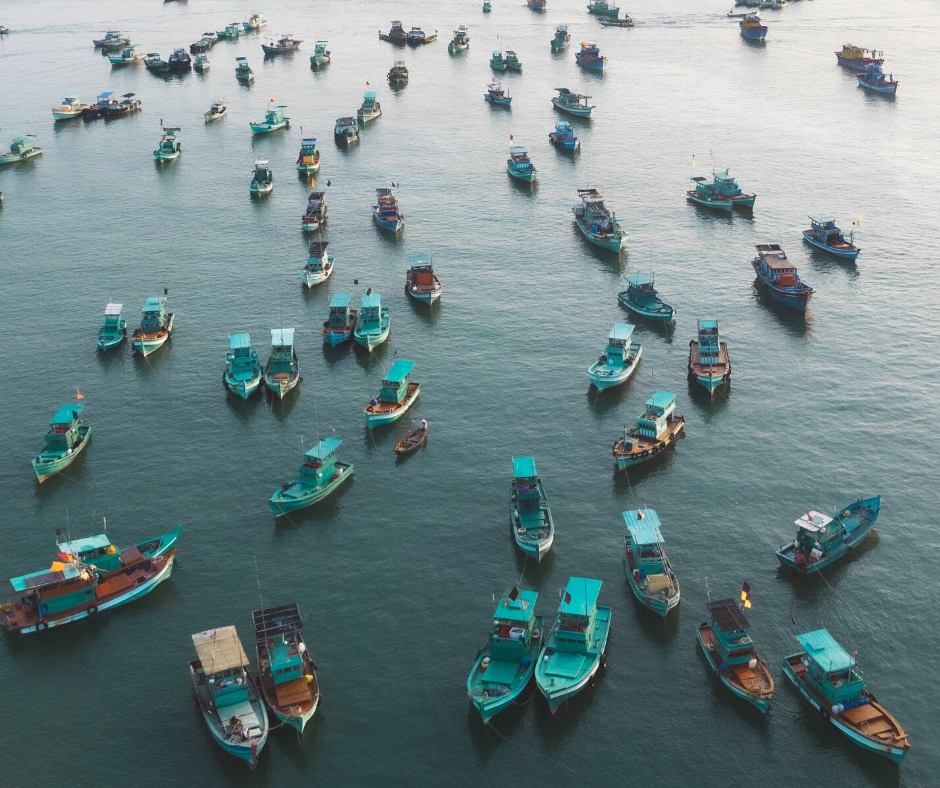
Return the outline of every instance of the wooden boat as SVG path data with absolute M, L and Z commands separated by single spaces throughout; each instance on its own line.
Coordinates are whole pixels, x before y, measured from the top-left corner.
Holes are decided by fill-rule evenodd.
M 680 597 L 680 588 L 664 550 L 659 518 L 654 509 L 641 509 L 622 512 L 628 530 L 624 542 L 625 547 L 624 566 L 634 596 L 644 607 L 663 617 L 679 605 Z
M 614 442 L 612 451 L 619 470 L 623 470 L 653 459 L 659 456 L 682 436 L 685 424 L 685 417 L 675 415 L 675 395 L 669 392 L 657 391 L 645 404 L 645 410 L 636 420 L 636 426 L 631 428 L 624 425 L 622 437 Z
M 330 62 L 330 52 L 327 48 L 328 42 L 324 40 L 318 40 L 315 44 L 314 54 L 310 58 L 311 67 L 315 69 L 328 65 Z
M 547 10 L 547 6 L 548 4 L 547 0 L 527 0 L 527 4 L 530 9 L 538 11 L 543 11 Z
M 112 67 L 117 67 L 129 65 L 134 65 L 143 62 L 146 56 L 141 51 L 139 45 L 132 45 L 123 48 L 119 54 L 113 54 L 108 57 Z
M 761 244 L 757 246 L 758 255 L 752 262 L 759 281 L 774 300 L 788 307 L 804 313 L 814 291 L 812 287 L 802 282 L 798 276 L 796 267 L 789 262 L 784 251 L 778 244 Z
M 733 200 L 721 192 L 715 180 L 709 182 L 705 176 L 695 176 L 690 179 L 695 183 L 695 188 L 686 192 L 688 200 L 698 205 L 715 210 L 730 212 L 734 206 Z
M 514 477 L 511 483 L 510 516 L 510 526 L 516 544 L 525 555 L 533 557 L 539 562 L 552 547 L 555 532 L 554 523 L 542 480 L 538 475 L 534 457 L 513 457 L 513 471 Z
M 399 213 L 397 198 L 392 188 L 383 187 L 376 189 L 376 203 L 373 207 L 373 219 L 380 229 L 397 234 L 403 230 L 405 224 L 403 215 Z
M 189 664 L 194 691 L 205 723 L 216 742 L 225 752 L 246 761 L 253 770 L 266 743 L 269 731 L 267 711 L 249 674 L 247 658 L 234 626 L 227 626 L 191 635 L 198 659 Z
M 243 57 L 237 57 L 235 73 L 237 81 L 243 84 L 248 84 L 254 80 L 254 73 L 248 63 L 247 58 Z
M 299 470 L 299 478 L 280 487 L 269 499 L 269 506 L 277 517 L 313 504 L 324 499 L 337 489 L 341 484 L 352 476 L 354 469 L 352 464 L 339 462 L 334 454 L 343 441 L 335 438 L 326 438 L 304 454 L 304 461 Z
M 34 146 L 33 139 L 33 135 L 24 135 L 13 138 L 9 153 L 0 154 L 0 165 L 6 165 L 29 160 L 42 154 L 42 148 Z
M 396 20 L 391 22 L 391 27 L 388 34 L 384 34 L 379 30 L 379 39 L 385 41 L 401 46 L 405 46 L 408 40 L 408 35 L 401 22 Z
M 743 192 L 734 176 L 730 176 L 730 168 L 726 168 L 724 172 L 717 171 L 713 173 L 713 181 L 716 192 L 719 196 L 732 200 L 732 207 L 740 209 L 753 209 L 756 199 L 756 194 L 748 194 Z
M 117 573 L 121 573 L 128 564 L 137 560 L 138 555 L 145 560 L 163 556 L 175 547 L 182 529 L 181 525 L 162 535 L 150 538 L 124 549 L 117 548 L 105 534 L 75 539 L 69 541 L 57 542 L 57 558 L 65 563 L 74 562 L 83 564 L 103 578 L 113 577 Z
M 348 147 L 359 141 L 359 130 L 358 123 L 355 117 L 349 116 L 337 118 L 334 128 L 334 140 L 339 144 Z
M 615 18 L 603 18 L 599 19 L 600 24 L 605 27 L 616 27 L 623 28 L 634 27 L 634 21 L 628 15 L 621 19 Z
M 880 65 L 872 63 L 868 65 L 863 73 L 856 75 L 859 86 L 872 91 L 884 94 L 895 95 L 900 81 L 893 79 L 893 74 L 885 74 Z
M 307 232 L 319 231 L 327 221 L 327 216 L 326 193 L 322 191 L 312 191 L 308 198 L 308 203 L 301 221 L 301 227 L 302 231 Z
M 356 343 L 364 347 L 370 352 L 376 347 L 387 340 L 390 332 L 390 320 L 388 308 L 381 306 L 381 293 L 375 293 L 369 288 L 366 294 L 362 296 L 362 302 L 355 325 L 353 336 Z
M 198 54 L 195 59 L 193 65 L 194 70 L 200 73 L 205 73 L 212 66 L 206 54 Z
M 347 292 L 333 293 L 330 303 L 328 320 L 323 323 L 323 341 L 333 347 L 352 339 L 357 317 L 357 311 L 350 308 L 351 294 Z
M 544 642 L 535 671 L 537 686 L 546 699 L 552 714 L 592 681 L 599 668 L 606 665 L 606 649 L 610 628 L 611 608 L 596 605 L 603 581 L 582 577 L 570 577 L 558 609 L 558 616 Z
M 310 656 L 300 631 L 303 627 L 303 618 L 296 603 L 253 611 L 252 617 L 255 630 L 257 663 L 259 672 L 258 682 L 262 696 L 269 709 L 278 720 L 296 729 L 300 735 L 317 709 L 320 697 L 316 673 L 317 665 Z
M 159 53 L 152 52 L 146 54 L 144 62 L 145 67 L 150 71 L 159 74 L 166 74 L 170 72 L 170 67 L 168 62 L 162 59 Z
M 511 706 L 528 684 L 533 674 L 543 642 L 543 618 L 534 614 L 539 593 L 514 587 L 504 591 L 492 617 L 493 623 L 490 635 L 478 654 L 467 680 L 467 692 L 471 703 L 486 724 L 497 714 Z
M 142 310 L 142 320 L 139 328 L 135 329 L 132 338 L 133 349 L 145 357 L 160 348 L 171 338 L 175 316 L 173 312 L 167 312 L 165 304 L 166 297 L 151 297 L 146 300 Z
M 551 143 L 556 149 L 567 152 L 575 152 L 580 150 L 580 141 L 574 133 L 572 126 L 566 121 L 560 121 L 555 123 L 555 130 L 548 135 Z
M 490 66 L 493 70 L 502 71 L 507 71 L 507 65 L 502 50 L 493 50 L 490 61 Z
M 217 100 L 212 103 L 209 111 L 204 113 L 205 121 L 208 122 L 213 122 L 223 117 L 227 112 L 227 107 L 223 102 L 223 101 Z
M 588 13 L 601 17 L 612 17 L 616 18 L 619 14 L 620 8 L 611 4 L 605 0 L 592 0 L 587 6 Z
M 274 56 L 291 52 L 296 51 L 303 40 L 294 39 L 291 34 L 286 34 L 276 41 L 272 40 L 262 43 L 262 48 L 266 56 Z
M 638 343 L 632 342 L 631 338 L 634 330 L 634 325 L 617 323 L 609 333 L 605 350 L 598 360 L 588 370 L 587 375 L 592 384 L 600 391 L 619 385 L 627 381 L 635 371 L 642 354 L 642 346 Z
M 690 349 L 688 367 L 689 378 L 705 388 L 711 394 L 723 383 L 730 381 L 731 375 L 731 365 L 726 343 L 720 340 L 718 321 L 713 319 L 698 320 L 698 330 L 697 339 L 690 340 Z
M 485 13 L 489 13 L 492 9 L 492 5 L 490 0 L 484 0 L 482 10 Z
M 320 164 L 320 152 L 317 147 L 317 142 L 316 138 L 310 138 L 306 137 L 301 139 L 301 146 L 297 161 L 297 169 L 299 173 L 306 174 L 314 174 L 319 170 Z
M 408 380 L 415 363 L 398 358 L 383 377 L 380 392 L 363 410 L 367 425 L 370 429 L 397 421 L 414 405 L 420 393 L 420 383 Z
M 32 466 L 40 485 L 47 479 L 68 467 L 86 447 L 91 435 L 91 427 L 83 423 L 79 416 L 85 406 L 81 404 L 67 404 L 60 407 L 49 422 L 49 429 L 45 435 L 45 448 L 32 459 Z
M 512 145 L 510 148 L 510 154 L 507 160 L 507 172 L 513 178 L 528 183 L 534 182 L 537 176 L 537 170 L 532 163 L 526 148 L 518 145 Z
M 282 329 L 271 329 L 271 344 L 272 350 L 265 368 L 264 377 L 265 384 L 277 397 L 282 399 L 291 390 L 296 387 L 300 380 L 300 370 L 294 347 L 294 328 Z
M 121 35 L 109 40 L 103 40 L 99 47 L 104 55 L 112 52 L 121 50 L 122 48 L 130 45 L 131 41 L 129 37 Z
M 651 272 L 649 275 L 636 274 L 626 278 L 628 289 L 618 294 L 619 303 L 636 315 L 654 322 L 668 324 L 672 323 L 675 313 L 675 309 L 661 300 L 655 287 L 655 281 Z
M 269 133 L 278 130 L 289 127 L 290 118 L 285 116 L 286 106 L 281 105 L 277 106 L 270 106 L 263 121 L 249 122 L 249 124 L 253 134 Z
M 239 38 L 243 34 L 244 30 L 243 24 L 236 22 L 228 24 L 223 30 L 217 32 L 217 39 L 221 40 L 222 39 L 234 40 Z
M 413 47 L 434 42 L 437 38 L 437 31 L 431 34 L 425 34 L 423 30 L 419 27 L 412 27 L 407 36 L 407 44 Z
M 122 314 L 122 304 L 109 302 L 106 306 L 104 322 L 96 338 L 96 343 L 99 349 L 107 351 L 124 341 L 126 334 L 126 321 Z
M 817 631 L 795 636 L 803 650 L 785 657 L 783 663 L 784 672 L 800 693 L 822 717 L 861 748 L 887 758 L 897 764 L 901 763 L 911 748 L 908 736 L 894 717 L 881 705 L 867 688 L 855 658 L 839 645 L 825 628 Z
M 405 61 L 395 61 L 387 76 L 388 83 L 394 87 L 399 87 L 407 84 L 409 77 L 409 72 L 405 65 Z
M 246 33 L 260 30 L 267 26 L 268 23 L 261 13 L 254 13 L 242 23 L 243 28 Z
M 568 34 L 567 24 L 557 25 L 552 41 L 550 43 L 552 53 L 562 51 L 568 47 L 571 37 L 569 32 Z
M 129 40 L 119 32 L 121 31 L 106 31 L 105 36 L 101 39 L 93 40 L 94 47 L 97 49 L 113 45 L 117 42 L 123 42 Z
M 114 98 L 114 93 L 109 91 L 98 95 L 96 102 L 91 105 L 83 105 L 82 111 L 82 115 L 85 120 L 101 118 L 105 117 L 110 108 L 117 105 L 118 100 Z
M 255 163 L 251 182 L 249 188 L 250 196 L 259 197 L 269 194 L 273 189 L 273 174 L 267 160 L 257 160 Z
M 882 66 L 884 61 L 883 53 L 876 50 L 870 50 L 850 44 L 845 44 L 840 52 L 835 52 L 837 59 L 839 65 L 845 66 L 857 71 L 863 71 L 870 65 L 874 64 Z
M 410 432 L 406 435 L 396 444 L 395 453 L 400 456 L 407 455 L 415 451 L 426 443 L 427 433 L 427 424 L 426 420 L 422 420 L 419 428 Z
M 748 14 L 738 22 L 741 36 L 747 40 L 764 42 L 769 28 L 761 22 L 761 18 L 756 14 Z
M 426 304 L 431 305 L 441 297 L 442 287 L 440 281 L 434 272 L 430 256 L 426 254 L 416 254 L 410 256 L 410 266 L 406 274 L 405 292 L 409 297 Z
M 140 110 L 142 102 L 136 98 L 134 93 L 127 93 L 122 95 L 121 101 L 108 106 L 105 112 L 105 117 L 109 119 L 128 115 Z
M 595 106 L 587 103 L 592 96 L 574 93 L 567 88 L 557 88 L 558 96 L 551 99 L 554 106 L 558 109 L 569 114 L 579 117 L 589 117 L 592 111 Z
M 251 346 L 250 333 L 230 334 L 230 349 L 226 357 L 226 365 L 224 375 L 224 381 L 230 392 L 247 400 L 259 388 L 263 377 L 263 372 L 257 352 Z
M 511 105 L 512 98 L 507 89 L 503 89 L 501 85 L 498 81 L 488 84 L 488 91 L 484 96 L 485 100 L 494 105 L 507 107 Z
M 582 42 L 581 51 L 577 52 L 575 58 L 578 65 L 589 70 L 603 72 L 607 64 L 607 57 L 601 56 L 597 45 L 592 43 Z
M 363 102 L 361 106 L 357 111 L 357 117 L 360 125 L 364 125 L 376 119 L 381 116 L 382 112 L 380 103 L 376 99 L 377 95 L 374 90 L 367 90 L 364 94 Z
M 507 50 L 505 53 L 505 65 L 507 70 L 521 72 L 522 68 L 522 64 L 519 60 L 515 52 L 511 50 Z
M 578 229 L 587 240 L 594 245 L 610 251 L 620 252 L 624 245 L 628 236 L 621 226 L 614 212 L 606 208 L 602 195 L 597 189 L 590 188 L 577 190 L 582 202 L 572 207 Z
M 814 246 L 834 256 L 854 261 L 860 253 L 860 249 L 854 245 L 854 231 L 850 232 L 850 237 L 847 242 L 841 230 L 835 225 L 835 220 L 831 217 L 824 215 L 809 216 L 812 228 L 802 231 L 804 240 Z
M 334 257 L 327 254 L 328 242 L 317 241 L 311 244 L 308 251 L 308 260 L 302 272 L 302 278 L 306 287 L 311 288 L 323 283 L 331 276 L 334 270 Z
M 180 129 L 179 127 L 163 127 L 163 131 L 158 149 L 154 150 L 153 155 L 158 163 L 174 160 L 179 157 L 181 150 L 181 146 L 177 136 Z
M 176 74 L 187 73 L 191 71 L 192 67 L 192 61 L 188 52 L 183 48 L 176 48 L 167 61 L 170 72 Z
M 55 121 L 70 120 L 82 116 L 83 111 L 89 106 L 81 103 L 79 95 L 71 95 L 64 98 L 60 106 L 52 108 L 52 113 Z
M 205 32 L 198 41 L 190 45 L 190 53 L 194 55 L 204 53 L 211 49 L 219 40 L 217 34 L 214 32 Z

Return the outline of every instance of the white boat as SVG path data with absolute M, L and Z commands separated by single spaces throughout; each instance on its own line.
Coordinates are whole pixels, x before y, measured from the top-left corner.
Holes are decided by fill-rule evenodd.
M 56 121 L 73 119 L 82 115 L 83 110 L 87 105 L 80 104 L 80 97 L 77 95 L 71 95 L 64 98 L 59 108 L 52 108 L 53 117 Z
M 327 254 L 328 242 L 317 241 L 310 245 L 308 261 L 302 272 L 302 280 L 307 287 L 314 287 L 324 282 L 332 275 L 334 258 Z

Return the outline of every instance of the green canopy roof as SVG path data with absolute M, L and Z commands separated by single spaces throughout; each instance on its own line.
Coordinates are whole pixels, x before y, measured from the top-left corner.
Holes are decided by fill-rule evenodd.
M 390 369 L 383 377 L 383 382 L 396 383 L 402 383 L 415 365 L 415 362 L 400 359 L 395 361 Z
M 49 422 L 50 425 L 55 425 L 70 424 L 74 419 L 78 418 L 78 416 L 84 408 L 84 404 L 67 404 L 61 406 Z
M 562 614 L 588 617 L 594 609 L 602 584 L 601 580 L 578 577 L 570 577 L 566 587 L 559 610 Z
M 250 335 L 246 333 L 239 334 L 234 334 L 230 335 L 230 348 L 233 350 L 250 348 Z
M 378 309 L 381 305 L 381 294 L 376 292 L 362 296 L 362 308 L 368 308 L 373 307 Z
M 515 478 L 533 478 L 537 476 L 536 464 L 533 457 L 522 457 L 518 458 L 513 458 L 513 470 Z
M 74 540 L 66 542 L 59 542 L 57 545 L 61 551 L 75 555 L 102 548 L 106 548 L 111 544 L 109 538 L 103 534 Z
M 330 306 L 332 308 L 344 308 L 348 307 L 351 300 L 351 294 L 347 292 L 337 292 L 331 297 Z
M 523 590 L 517 590 L 517 595 L 514 600 L 509 598 L 513 589 L 507 589 L 500 599 L 494 614 L 495 619 L 524 622 L 528 622 L 534 614 L 534 609 L 538 595 L 537 591 Z
M 805 650 L 808 657 L 818 665 L 826 672 L 833 672 L 846 670 L 854 666 L 855 661 L 849 653 L 837 643 L 826 629 L 822 629 L 796 636 L 796 638 Z
M 608 339 L 613 340 L 628 341 L 631 337 L 635 327 L 631 324 L 617 323 L 612 328 L 608 336 Z
M 622 513 L 628 529 L 635 544 L 640 546 L 662 544 L 664 540 L 660 531 L 660 521 L 655 510 L 645 509 L 626 511 Z
M 665 409 L 671 406 L 675 400 L 675 395 L 669 392 L 661 391 L 656 391 L 645 404 L 649 408 L 657 407 L 655 408 Z
M 305 452 L 305 456 L 314 459 L 322 460 L 334 452 L 341 444 L 343 440 L 331 437 L 323 440 L 314 447 Z

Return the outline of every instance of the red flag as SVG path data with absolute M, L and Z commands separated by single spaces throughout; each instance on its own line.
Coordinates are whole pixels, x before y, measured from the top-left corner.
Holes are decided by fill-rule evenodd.
M 566 591 L 565 593 L 564 600 L 566 604 L 570 604 L 572 600 L 570 593 Z

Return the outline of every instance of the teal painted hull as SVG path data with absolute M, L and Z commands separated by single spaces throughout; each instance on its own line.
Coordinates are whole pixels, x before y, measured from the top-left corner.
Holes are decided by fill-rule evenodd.
M 587 375 L 592 384 L 600 391 L 620 385 L 626 382 L 634 373 L 642 355 L 642 346 L 637 346 L 637 350 L 631 363 L 620 367 L 609 367 L 606 362 L 598 361 L 589 368 Z
M 658 322 L 668 324 L 673 322 L 674 317 L 676 310 L 667 304 L 661 301 L 656 302 L 657 305 L 655 309 L 650 309 L 636 304 L 629 300 L 628 295 L 629 291 L 624 291 L 618 294 L 619 303 L 635 315 L 654 322 Z
M 376 347 L 384 342 L 388 339 L 390 331 L 390 324 L 380 331 L 374 331 L 360 332 L 357 327 L 354 331 L 354 339 L 356 343 L 364 347 L 371 352 Z
M 680 592 L 676 581 L 676 592 L 670 599 L 659 599 L 648 596 L 644 590 L 634 581 L 632 572 L 627 571 L 627 577 L 634 596 L 641 605 L 664 618 L 672 610 L 678 606 L 680 599 Z
M 523 172 L 519 172 L 510 167 L 507 167 L 507 171 L 511 177 L 524 182 L 531 183 L 536 179 L 537 171 L 534 167 Z
M 265 375 L 264 381 L 267 388 L 275 395 L 279 398 L 283 398 L 300 383 L 299 365 L 296 372 L 291 376 L 285 379 L 273 378 L 269 376 Z
M 566 652 L 557 651 L 551 656 L 547 655 L 553 641 L 551 635 L 547 640 L 536 666 L 535 674 L 538 687 L 547 701 L 553 715 L 558 708 L 576 695 L 590 683 L 597 671 L 606 661 L 605 654 L 610 624 L 611 608 L 598 606 L 596 613 L 596 631 L 601 645 L 594 651 L 576 655 L 584 658 L 574 671 L 560 671 L 553 665 L 552 660 L 571 656 Z
M 238 396 L 244 399 L 248 399 L 254 392 L 260 388 L 260 384 L 262 380 L 262 375 L 259 368 L 259 375 L 249 380 L 235 380 L 228 375 L 225 376 L 225 383 L 229 391 Z
M 516 674 L 508 684 L 484 682 L 482 678 L 485 672 L 481 664 L 483 659 L 490 656 L 489 641 L 481 650 L 467 679 L 467 693 L 472 705 L 480 715 L 484 724 L 488 724 L 493 717 L 511 706 L 526 687 L 534 674 L 538 656 L 541 649 L 543 636 L 543 620 L 541 616 L 536 616 L 535 627 L 540 635 L 536 638 L 533 634 L 527 654 L 530 661 L 528 667 L 523 667 L 520 661 Z
M 157 162 L 163 162 L 175 160 L 179 157 L 180 153 L 178 150 L 171 153 L 164 153 L 159 150 L 155 150 L 153 154 Z
M 400 419 L 415 403 L 420 393 L 420 386 L 418 386 L 403 402 L 401 407 L 396 408 L 392 412 L 375 414 L 365 413 L 365 418 L 367 426 L 371 429 L 380 426 L 392 423 Z
M 578 117 L 590 117 L 593 107 L 574 107 L 566 105 L 558 100 L 556 96 L 552 98 L 553 105 L 559 110 Z
M 135 546 L 145 558 L 159 557 L 175 547 L 182 529 L 182 524 L 172 531 L 144 542 L 138 543 Z
M 252 133 L 256 134 L 269 133 L 289 126 L 289 122 L 285 120 L 283 122 L 271 124 L 263 123 L 258 124 L 254 123 L 249 123 Z
M 40 484 L 52 476 L 67 468 L 84 450 L 91 436 L 91 426 L 81 426 L 78 431 L 81 441 L 74 446 L 71 454 L 64 454 L 56 458 L 44 452 L 37 456 L 42 458 L 49 457 L 47 461 L 32 460 L 32 466 Z
M 747 692 L 736 686 L 726 678 L 723 672 L 719 671 L 713 654 L 708 648 L 701 634 L 701 629 L 697 631 L 697 639 L 710 666 L 723 685 L 735 695 L 757 708 L 760 712 L 765 714 L 769 711 L 771 702 L 769 698 L 763 698 L 758 695 Z
M 688 200 L 702 207 L 720 211 L 731 212 L 733 207 L 733 203 L 730 199 L 714 200 L 704 199 L 698 196 L 695 192 L 689 191 L 687 195 Z
M 609 251 L 620 252 L 626 243 L 627 235 L 623 234 L 622 236 L 602 235 L 596 233 L 592 233 L 589 227 L 585 227 L 580 220 L 576 219 L 576 223 L 579 230 L 582 234 L 589 242 L 598 247 Z
M 99 349 L 106 351 L 116 347 L 124 341 L 126 337 L 126 330 L 123 330 L 115 334 L 99 334 L 95 341 Z
M 296 481 L 289 484 L 275 492 L 269 500 L 269 504 L 275 516 L 281 516 L 287 513 L 301 509 L 323 500 L 336 490 L 339 486 L 353 475 L 354 468 L 352 464 L 337 462 L 336 466 L 339 472 L 335 474 L 327 484 L 317 488 L 311 488 Z

